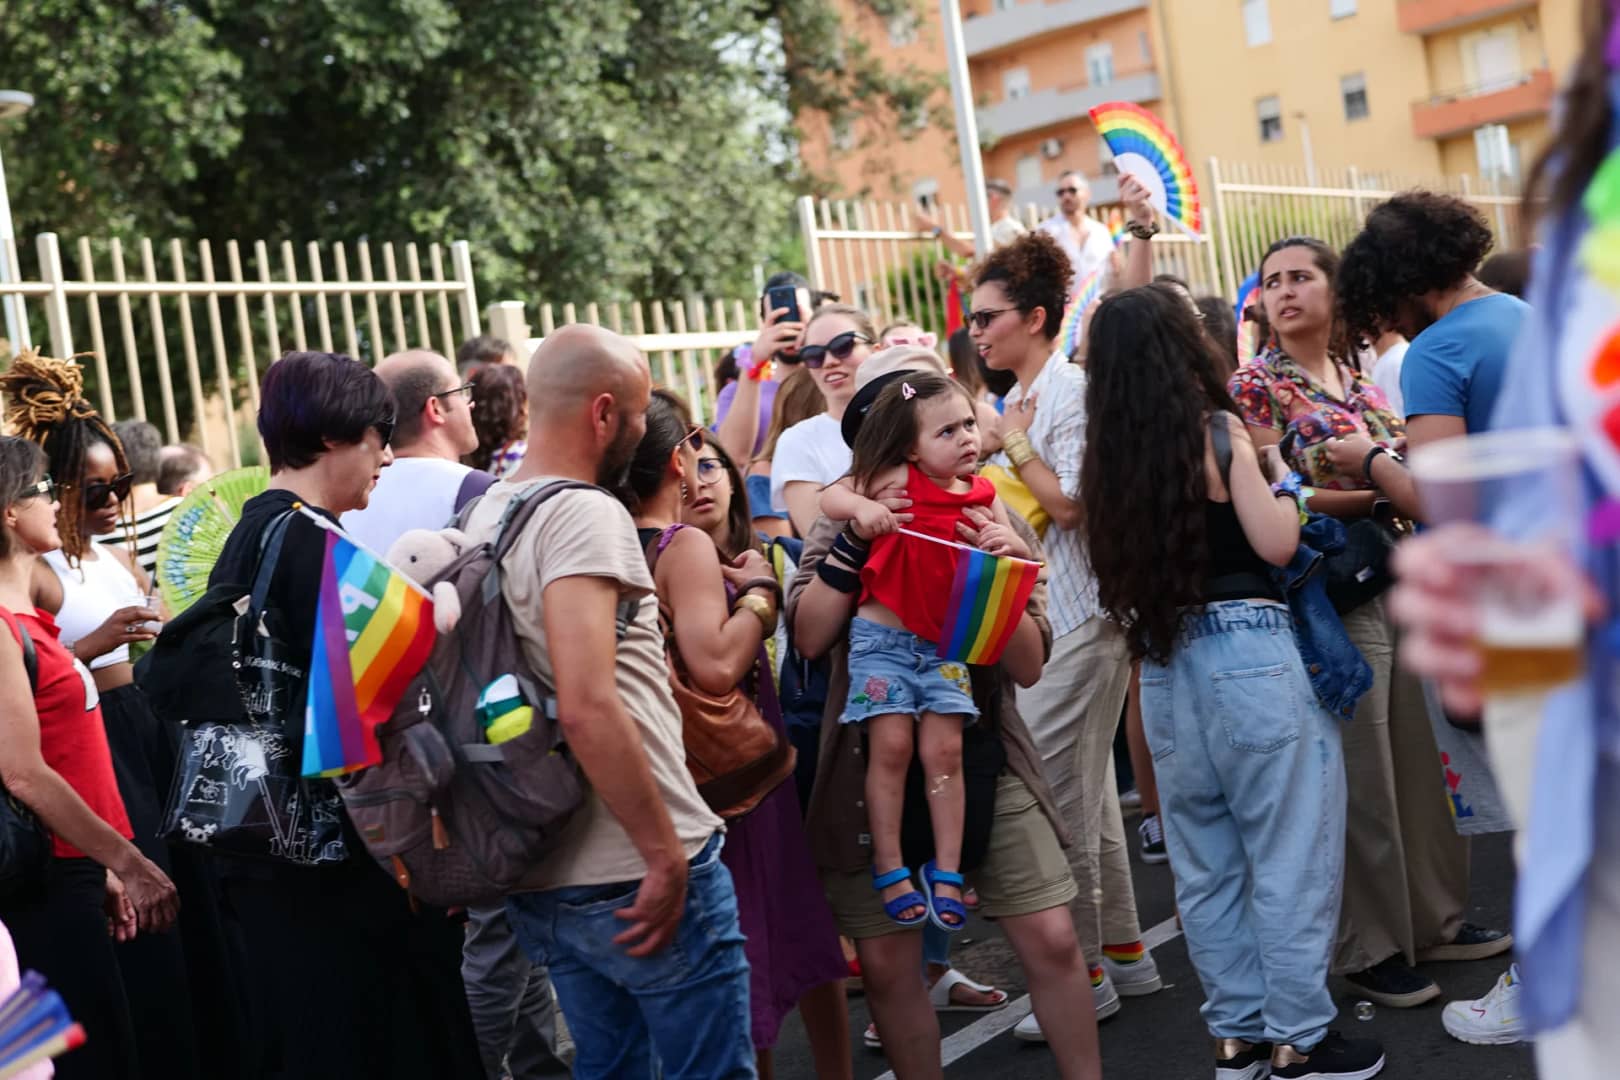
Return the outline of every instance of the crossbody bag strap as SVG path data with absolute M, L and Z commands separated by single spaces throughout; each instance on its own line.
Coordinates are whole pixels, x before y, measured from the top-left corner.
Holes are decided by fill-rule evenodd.
M 1230 490 L 1229 478 L 1233 457 L 1230 432 L 1225 418 L 1228 414 L 1217 410 L 1209 415 L 1209 429 L 1212 448 L 1215 454 L 1218 471 L 1224 485 Z
M 249 613 L 255 626 L 265 608 L 269 590 L 284 542 L 286 533 L 292 521 L 301 511 L 296 508 L 288 508 L 273 521 L 261 540 L 250 596 Z
M 26 674 L 30 685 L 31 695 L 38 692 L 38 658 L 34 642 L 28 630 L 15 616 L 8 612 L 4 615 L 5 620 L 11 627 L 17 637 Z

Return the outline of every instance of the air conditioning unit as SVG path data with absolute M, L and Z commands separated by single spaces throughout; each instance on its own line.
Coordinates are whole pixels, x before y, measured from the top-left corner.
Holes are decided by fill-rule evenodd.
M 1056 159 L 1062 154 L 1064 143 L 1056 137 L 1043 140 L 1040 145 L 1040 153 L 1047 159 Z

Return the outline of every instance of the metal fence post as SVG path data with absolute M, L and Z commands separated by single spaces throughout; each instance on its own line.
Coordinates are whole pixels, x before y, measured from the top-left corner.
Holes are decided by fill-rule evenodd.
M 52 286 L 52 290 L 45 298 L 46 311 L 52 351 L 57 357 L 65 359 L 74 355 L 70 323 L 58 235 L 52 232 L 39 234 L 36 241 L 42 281 Z
M 1214 199 L 1215 219 L 1214 226 L 1219 238 L 1224 276 L 1235 291 L 1243 280 L 1237 275 L 1232 250 L 1232 224 L 1228 218 L 1224 198 L 1223 186 L 1218 159 L 1212 156 L 1209 160 L 1212 192 Z
M 810 286 L 814 291 L 824 288 L 824 274 L 819 244 L 814 198 L 807 195 L 798 198 L 798 206 L 801 230 L 805 246 L 806 262 Z

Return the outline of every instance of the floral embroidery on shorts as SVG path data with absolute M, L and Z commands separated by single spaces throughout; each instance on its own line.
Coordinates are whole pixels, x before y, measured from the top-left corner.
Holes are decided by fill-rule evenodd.
M 862 704 L 884 704 L 889 700 L 889 679 L 873 676 L 867 678 L 860 693 L 854 696 L 852 702 Z
M 966 695 L 972 696 L 972 687 L 968 669 L 960 663 L 951 662 L 942 665 L 937 669 L 945 679 L 953 684 Z

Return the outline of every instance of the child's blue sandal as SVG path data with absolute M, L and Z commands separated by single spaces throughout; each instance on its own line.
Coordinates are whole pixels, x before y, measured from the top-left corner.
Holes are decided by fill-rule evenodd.
M 930 917 L 928 902 L 922 894 L 914 890 L 883 903 L 885 914 L 896 923 L 905 927 L 919 926 Z M 902 866 L 880 875 L 873 869 L 873 889 L 880 892 L 893 885 L 910 880 L 911 870 Z M 901 913 L 911 908 L 923 908 L 925 913 L 904 919 Z
M 947 933 L 957 933 L 965 927 L 967 913 L 966 908 L 960 900 L 935 894 L 934 886 L 941 884 L 955 886 L 960 892 L 965 884 L 963 875 L 957 872 L 939 870 L 931 860 L 923 868 L 921 878 L 927 909 L 927 918 L 937 927 Z M 946 921 L 945 916 L 955 916 L 955 923 Z

